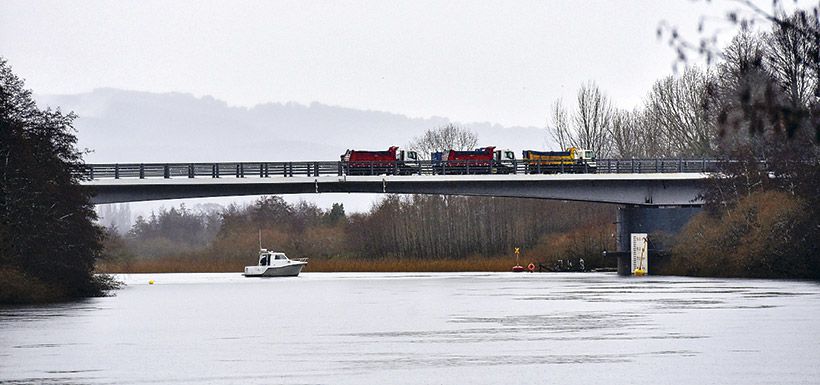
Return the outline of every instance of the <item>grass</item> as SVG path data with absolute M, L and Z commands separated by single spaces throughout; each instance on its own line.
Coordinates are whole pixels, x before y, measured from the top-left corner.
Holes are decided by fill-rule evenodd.
M 412 259 L 384 258 L 375 260 L 355 258 L 312 258 L 303 271 L 308 272 L 469 272 L 473 271 L 490 272 L 501 272 L 510 271 L 515 261 L 509 257 L 501 257 L 489 258 L 480 257 L 464 259 L 432 259 L 428 260 Z M 241 272 L 246 264 L 252 263 L 252 261 L 220 260 L 208 260 L 172 257 L 157 259 L 143 259 L 124 262 L 102 262 L 98 264 L 97 271 L 104 273 L 186 273 L 209 272 Z M 530 263 L 522 261 L 523 265 Z

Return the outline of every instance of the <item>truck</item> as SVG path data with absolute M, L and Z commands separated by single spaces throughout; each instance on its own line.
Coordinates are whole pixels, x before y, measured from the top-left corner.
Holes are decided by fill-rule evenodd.
M 392 146 L 386 151 L 352 150 L 348 149 L 341 157 L 341 163 L 343 171 L 346 175 L 407 175 L 417 173 L 418 167 L 418 154 L 414 151 L 399 150 L 399 146 Z
M 452 150 L 441 152 L 435 152 L 431 153 L 431 163 L 435 174 L 508 174 L 514 171 L 515 164 L 514 153 L 508 150 L 497 150 L 492 146 L 474 149 L 473 151 L 464 151 Z
M 597 168 L 595 159 L 595 155 L 593 151 L 574 147 L 570 147 L 562 151 L 544 151 L 524 150 L 522 156 L 522 161 L 525 165 L 527 174 L 562 173 L 595 173 Z

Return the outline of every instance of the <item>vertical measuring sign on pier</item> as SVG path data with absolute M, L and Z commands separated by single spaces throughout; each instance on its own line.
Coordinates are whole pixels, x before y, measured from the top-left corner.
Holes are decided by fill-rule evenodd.
M 633 275 L 646 275 L 648 271 L 648 241 L 646 233 L 631 233 L 631 270 Z

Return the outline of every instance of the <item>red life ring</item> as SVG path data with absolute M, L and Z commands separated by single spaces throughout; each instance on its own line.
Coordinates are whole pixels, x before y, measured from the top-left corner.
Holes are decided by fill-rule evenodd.
M 532 272 L 533 271 L 535 270 L 535 265 L 532 263 L 531 262 L 528 266 L 528 270 Z

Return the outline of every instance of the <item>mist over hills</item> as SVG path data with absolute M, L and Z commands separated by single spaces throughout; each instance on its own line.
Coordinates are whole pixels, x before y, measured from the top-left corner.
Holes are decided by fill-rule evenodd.
M 79 116 L 75 123 L 80 147 L 93 150 L 84 157 L 87 163 L 248 161 L 335 160 L 348 148 L 369 149 L 384 149 L 392 145 L 404 146 L 427 129 L 447 124 L 451 121 L 443 117 L 414 118 L 395 113 L 330 106 L 316 102 L 306 105 L 295 103 L 264 103 L 250 108 L 230 106 L 225 102 L 209 96 L 199 97 L 183 93 L 157 93 L 101 88 L 87 93 L 67 95 L 37 95 L 39 105 L 75 112 Z M 492 145 L 515 150 L 545 148 L 549 147 L 543 127 L 508 127 L 487 123 L 458 123 L 478 133 L 480 146 Z
M 449 119 L 441 117 L 414 118 L 395 113 L 331 106 L 315 102 L 308 105 L 293 103 L 263 103 L 250 108 L 230 106 L 225 102 L 209 96 L 198 97 L 184 93 L 158 93 L 101 88 L 87 93 L 64 95 L 35 95 L 39 105 L 75 112 L 79 117 L 75 122 L 79 146 L 93 151 L 83 157 L 88 163 L 257 161 L 336 160 L 348 148 L 380 150 L 393 145 L 403 146 L 426 130 L 450 123 Z M 545 130 L 537 127 L 505 127 L 488 123 L 469 123 L 462 125 L 475 131 L 479 137 L 481 146 L 493 145 L 516 150 L 545 147 Z M 135 215 L 149 215 L 151 211 L 184 203 L 193 208 L 210 203 L 224 205 L 234 202 L 250 202 L 257 197 L 233 197 L 133 203 L 117 209 L 100 207 L 101 221 L 106 225 L 116 224 L 122 231 L 127 231 Z M 366 211 L 382 194 L 304 194 L 285 196 L 286 200 L 293 202 L 303 199 L 317 203 L 320 207 L 327 208 L 333 203 L 341 201 L 349 212 Z

